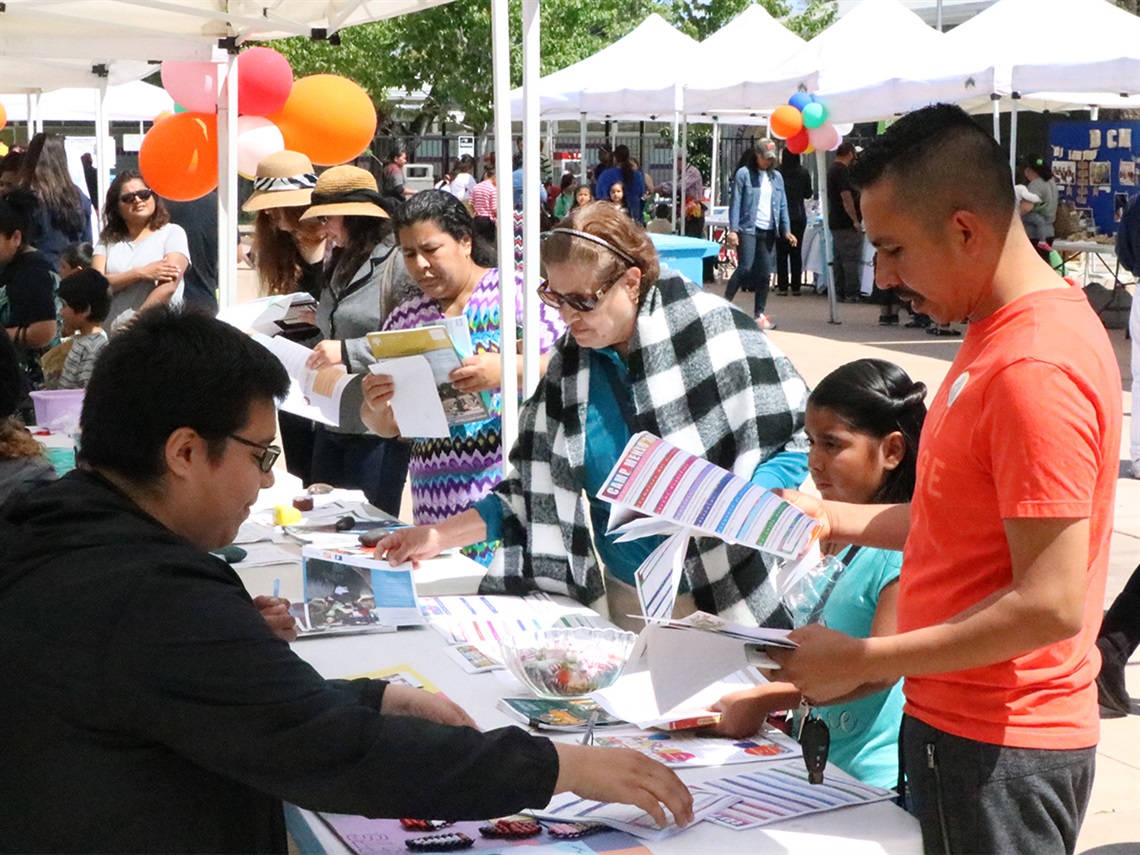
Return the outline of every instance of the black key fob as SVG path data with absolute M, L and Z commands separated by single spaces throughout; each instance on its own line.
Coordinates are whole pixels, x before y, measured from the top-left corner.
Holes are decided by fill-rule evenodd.
M 810 784 L 822 784 L 830 746 L 830 735 L 828 726 L 822 719 L 813 717 L 803 720 L 800 738 L 805 763 Z

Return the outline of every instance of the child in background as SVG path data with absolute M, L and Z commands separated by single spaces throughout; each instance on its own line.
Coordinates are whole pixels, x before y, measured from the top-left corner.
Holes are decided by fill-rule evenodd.
M 583 184 L 576 187 L 574 191 L 574 202 L 570 209 L 575 209 L 584 206 L 593 200 L 593 195 L 589 185 Z
M 85 388 L 93 370 L 98 353 L 107 342 L 108 338 L 101 325 L 106 318 L 111 306 L 110 285 L 105 276 L 94 269 L 80 269 L 61 281 L 58 292 L 61 304 L 60 315 L 66 335 L 73 335 L 71 348 L 67 355 L 59 383 L 61 389 Z
M 611 186 L 609 192 L 609 201 L 627 214 L 632 216 L 630 210 L 628 201 L 625 196 L 624 182 L 616 181 Z
M 900 367 L 882 360 L 860 359 L 831 372 L 808 397 L 805 428 L 810 442 L 809 472 L 824 499 L 854 503 L 909 503 L 913 492 L 919 435 L 926 414 L 924 383 L 913 381 Z M 898 784 L 898 739 L 903 705 L 902 682 L 886 685 L 866 684 L 854 696 L 818 710 L 830 729 L 830 761 L 867 784 L 890 788 Z M 896 631 L 895 609 L 902 552 L 854 546 L 846 548 L 839 556 L 845 565 L 823 607 L 822 620 L 829 626 L 856 637 L 890 635 Z M 734 738 L 750 737 L 759 730 L 770 712 L 797 708 L 802 698 L 792 684 L 774 682 L 726 695 L 712 707 L 723 714 L 713 732 Z
M 91 268 L 93 253 L 93 245 L 87 241 L 68 245 L 62 253 L 59 268 L 59 273 L 62 280 L 78 270 Z

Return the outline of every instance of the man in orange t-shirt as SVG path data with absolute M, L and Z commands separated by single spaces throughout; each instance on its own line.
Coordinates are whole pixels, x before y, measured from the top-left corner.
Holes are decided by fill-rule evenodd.
M 958 108 L 940 104 L 906 115 L 866 150 L 851 171 L 861 190 L 866 234 L 878 250 L 876 284 L 941 323 L 969 320 L 968 334 L 930 408 L 920 443 L 916 491 L 911 505 L 858 506 L 796 498 L 820 518 L 830 539 L 905 551 L 899 591 L 897 635 L 857 640 L 816 625 L 796 631 L 797 651 L 772 653 L 785 669 L 780 672 L 816 703 L 857 694 L 878 683 L 905 677 L 906 708 L 901 738 L 909 808 L 919 819 L 927 852 L 1072 852 L 1091 790 L 1098 732 L 1096 677 L 1100 662 L 1094 645 L 1104 599 L 1121 427 L 1121 383 L 1112 347 L 1082 293 L 1066 285 L 1037 255 L 1016 216 L 1011 176 L 1004 155 L 994 141 Z

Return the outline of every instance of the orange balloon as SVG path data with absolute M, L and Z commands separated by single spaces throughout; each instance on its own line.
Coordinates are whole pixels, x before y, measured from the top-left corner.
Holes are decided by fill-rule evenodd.
M 151 124 L 156 124 L 161 121 L 176 114 L 170 111 L 162 111 L 154 117 Z
M 282 132 L 286 149 L 303 153 L 316 165 L 336 165 L 352 160 L 369 146 L 375 134 L 377 123 L 376 110 L 368 94 L 355 82 L 337 75 L 321 74 L 301 78 L 295 82 L 284 108 L 267 116 Z
M 785 105 L 776 109 L 772 114 L 769 120 L 769 129 L 774 136 L 787 139 L 798 133 L 803 127 L 803 117 L 801 112 L 793 106 Z
M 7 120 L 7 116 L 5 107 L 0 103 L 0 130 L 6 125 Z
M 218 159 L 216 115 L 190 112 L 175 114 L 152 126 L 144 138 L 139 153 L 139 168 L 148 186 L 164 198 L 176 201 L 187 201 L 200 198 L 218 186 Z

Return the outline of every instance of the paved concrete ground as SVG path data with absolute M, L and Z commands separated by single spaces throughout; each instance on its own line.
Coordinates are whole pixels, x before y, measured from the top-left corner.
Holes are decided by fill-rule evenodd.
M 769 335 L 788 355 L 811 386 L 840 364 L 865 356 L 891 360 L 933 390 L 941 383 L 962 339 L 927 336 L 923 330 L 879 326 L 877 305 L 838 305 L 841 324 L 829 324 L 826 298 L 809 294 L 783 297 L 772 292 L 766 309 L 778 327 Z M 1140 852 L 1140 714 L 1103 723 L 1093 795 L 1078 843 L 1077 853 L 1116 855 Z M 1120 329 L 1108 332 L 1116 352 L 1123 380 L 1125 422 L 1120 456 L 1121 467 L 1106 600 L 1106 608 L 1140 562 L 1140 481 L 1128 476 L 1128 428 L 1132 413 L 1129 343 Z M 1140 652 L 1126 666 L 1128 685 L 1133 699 L 1140 698 Z M 734 303 L 751 314 L 753 294 L 738 294 Z M 723 293 L 719 285 L 708 285 L 710 292 Z M 1140 713 L 1140 705 L 1134 699 L 1133 712 Z

